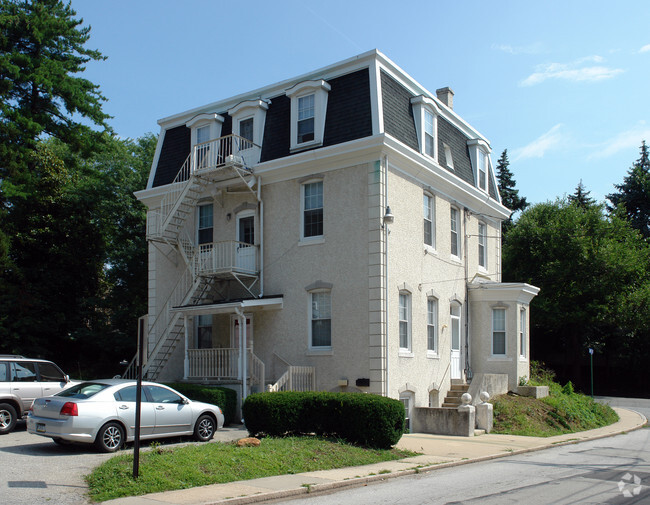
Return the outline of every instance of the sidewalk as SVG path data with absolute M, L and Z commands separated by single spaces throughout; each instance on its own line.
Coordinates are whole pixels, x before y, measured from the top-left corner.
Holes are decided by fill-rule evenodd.
M 136 497 L 122 498 L 103 502 L 108 505 L 207 505 L 223 503 L 236 504 L 260 503 L 269 500 L 346 487 L 363 485 L 373 481 L 458 465 L 493 459 L 556 446 L 601 438 L 623 433 L 639 428 L 646 423 L 645 417 L 635 412 L 620 408 L 615 408 L 620 418 L 619 422 L 607 427 L 576 433 L 546 438 L 488 434 L 475 437 L 459 437 L 423 434 L 405 434 L 396 447 L 417 452 L 421 455 L 401 460 L 356 467 L 311 472 L 294 475 L 277 476 L 152 494 Z M 226 429 L 222 435 L 226 441 L 247 436 L 244 430 Z

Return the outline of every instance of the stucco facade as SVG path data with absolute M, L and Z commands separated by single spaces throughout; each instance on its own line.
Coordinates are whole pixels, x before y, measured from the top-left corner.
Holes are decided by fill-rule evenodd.
M 280 388 L 291 369 L 309 377 L 311 389 L 334 391 L 363 391 L 404 399 L 408 406 L 439 407 L 453 380 L 465 382 L 476 373 L 504 373 L 514 388 L 519 377 L 528 375 L 528 341 L 528 306 L 537 289 L 526 285 L 501 283 L 501 223 L 510 213 L 500 202 L 488 142 L 454 112 L 449 102 L 430 93 L 379 52 L 372 51 L 321 70 L 161 120 L 161 133 L 148 187 L 137 195 L 148 206 L 149 271 L 148 376 L 158 380 L 190 380 L 229 384 L 244 395 L 270 387 Z M 505 354 L 494 354 L 493 313 L 493 307 L 505 308 Z

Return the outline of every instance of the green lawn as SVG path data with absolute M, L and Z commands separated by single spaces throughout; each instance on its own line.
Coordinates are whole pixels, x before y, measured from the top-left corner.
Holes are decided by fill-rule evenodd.
M 90 490 L 90 498 L 96 502 L 117 498 L 192 487 L 272 476 L 369 464 L 400 459 L 414 455 L 410 451 L 396 450 L 375 450 L 358 447 L 336 441 L 310 437 L 292 437 L 288 438 L 263 438 L 260 447 L 238 447 L 233 443 L 214 443 L 167 448 L 160 445 L 153 446 L 151 450 L 143 451 L 140 456 L 140 477 L 135 481 L 132 476 L 133 458 L 132 451 L 117 455 L 94 470 L 87 478 Z

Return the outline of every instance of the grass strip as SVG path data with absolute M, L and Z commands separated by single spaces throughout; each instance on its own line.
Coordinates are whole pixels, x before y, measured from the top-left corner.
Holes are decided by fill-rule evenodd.
M 411 451 L 397 450 L 376 450 L 359 447 L 337 441 L 313 437 L 290 437 L 286 438 L 263 438 L 260 447 L 238 447 L 233 443 L 215 443 L 168 448 L 157 444 L 140 455 L 140 474 L 137 480 L 132 478 L 133 452 L 118 454 L 98 467 L 87 477 L 90 499 L 99 501 L 158 492 L 265 477 L 363 465 L 400 459 L 414 455 Z

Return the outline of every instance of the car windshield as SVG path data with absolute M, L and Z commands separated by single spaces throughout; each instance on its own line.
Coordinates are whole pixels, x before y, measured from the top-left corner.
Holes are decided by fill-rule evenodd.
M 102 383 L 86 382 L 71 387 L 56 394 L 62 397 L 82 399 L 86 399 L 91 397 L 104 389 L 108 388 L 111 385 Z

